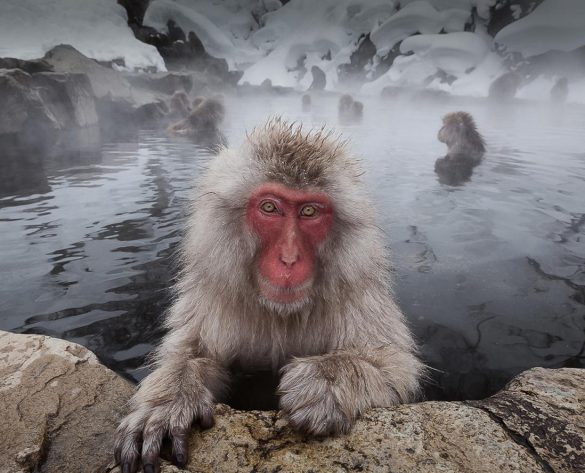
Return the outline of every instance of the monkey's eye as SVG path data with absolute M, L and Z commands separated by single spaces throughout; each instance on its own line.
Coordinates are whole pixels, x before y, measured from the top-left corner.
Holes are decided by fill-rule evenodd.
M 306 205 L 300 210 L 300 215 L 304 217 L 313 217 L 317 214 L 317 210 L 315 206 L 311 205 Z
M 277 210 L 276 206 L 273 202 L 267 201 L 266 201 L 262 203 L 260 207 L 263 212 L 268 213 L 275 213 Z

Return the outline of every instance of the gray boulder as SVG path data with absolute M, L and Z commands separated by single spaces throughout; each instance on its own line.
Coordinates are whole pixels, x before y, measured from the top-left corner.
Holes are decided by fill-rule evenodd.
M 0 108 L 3 112 L 0 116 L 0 135 L 20 135 L 30 138 L 39 138 L 56 132 L 86 128 L 96 126 L 98 121 L 92 88 L 88 78 L 84 74 L 68 73 L 40 72 L 31 75 L 19 69 L 0 69 Z
M 134 389 L 132 385 L 100 364 L 95 355 L 80 345 L 44 336 L 22 335 L 0 332 L 0 413 L 2 420 L 0 424 L 0 469 L 3 473 L 40 472 L 103 472 L 111 460 L 111 448 L 113 432 L 126 410 L 125 406 Z

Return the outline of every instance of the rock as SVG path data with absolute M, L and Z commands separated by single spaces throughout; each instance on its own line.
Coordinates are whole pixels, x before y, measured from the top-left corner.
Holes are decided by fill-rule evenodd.
M 164 119 L 166 107 L 164 97 L 175 86 L 190 90 L 193 86 L 193 79 L 187 76 L 178 74 L 144 74 L 140 75 L 132 74 L 125 74 L 106 67 L 85 56 L 71 46 L 61 45 L 51 49 L 43 59 L 53 66 L 56 71 L 65 72 L 74 72 L 86 74 L 90 81 L 96 97 L 97 109 L 100 120 L 100 127 L 107 136 L 123 134 L 127 131 L 132 131 L 141 126 L 156 126 Z
M 14 58 L 0 58 L 0 69 L 19 69 L 31 74 L 39 72 L 52 72 L 53 70 L 52 66 L 46 62 L 40 59 L 30 61 Z
M 172 95 L 177 91 L 185 91 L 187 94 L 190 93 L 193 87 L 193 78 L 192 74 L 180 73 L 154 73 L 150 74 L 137 74 L 125 75 L 130 84 L 137 87 L 142 87 L 168 95 Z
M 163 460 L 161 472 L 178 472 L 345 472 L 350 471 L 408 473 L 460 472 L 479 473 L 505 472 L 530 473 L 539 472 L 576 473 L 585 471 L 585 370 L 534 368 L 513 379 L 503 391 L 484 401 L 462 402 L 425 402 L 386 409 L 373 409 L 363 416 L 350 434 L 332 438 L 311 439 L 295 434 L 275 411 L 237 411 L 223 405 L 216 406 L 216 426 L 204 432 L 192 432 L 189 464 L 182 471 Z M 83 472 L 120 472 L 111 460 L 111 445 L 114 429 L 126 410 L 125 405 L 134 388 L 97 362 L 95 356 L 76 344 L 35 335 L 17 335 L 0 332 L 0 408 L 5 420 L 0 427 L 0 463 L 7 473 L 36 471 Z
M 322 69 L 317 66 L 312 66 L 311 70 L 312 78 L 312 82 L 309 90 L 321 91 L 325 89 L 326 85 L 326 75 Z
M 0 116 L 0 135 L 19 135 L 24 140 L 38 141 L 48 139 L 53 133 L 66 131 L 70 132 L 98 125 L 98 121 L 92 88 L 87 76 L 83 74 L 44 72 L 29 74 L 19 69 L 0 70 L 0 108 L 3 112 Z
M 43 60 L 50 64 L 56 72 L 83 73 L 87 75 L 91 83 L 96 98 L 101 99 L 109 97 L 115 100 L 119 100 L 123 99 L 131 101 L 133 97 L 132 88 L 130 84 L 121 74 L 114 70 L 101 65 L 96 61 L 85 56 L 70 45 L 58 45 L 46 53 Z
M 488 97 L 492 100 L 500 102 L 504 102 L 514 98 L 518 89 L 522 83 L 522 76 L 516 72 L 506 72 L 494 80 L 490 85 L 488 93 Z
M 562 369 L 552 370 L 541 368 L 535 368 L 521 374 L 509 383 L 505 390 L 477 404 L 500 422 L 506 430 L 538 458 L 545 467 L 544 471 L 565 472 L 585 472 L 585 369 Z
M 44 336 L 30 335 L 17 335 L 0 331 L 0 412 L 2 416 L 0 427 L 0 470 L 5 473 L 41 471 L 46 472 L 103 472 L 111 460 L 111 448 L 113 433 L 125 410 L 126 401 L 133 392 L 133 386 L 99 363 L 95 355 L 77 344 Z
M 350 62 L 345 64 L 339 64 L 338 69 L 339 81 L 342 83 L 364 82 L 367 74 L 367 65 L 372 63 L 377 51 L 376 47 L 370 38 L 370 34 L 361 35 L 356 44 L 356 49 L 350 54 Z
M 118 3 L 124 7 L 127 13 L 129 25 L 141 25 L 143 20 L 144 15 L 147 8 L 150 0 L 118 0 Z
M 479 473 L 508 472 L 530 473 L 541 472 L 576 473 L 585 471 L 585 370 L 573 369 L 551 370 L 536 368 L 521 375 L 494 397 L 478 402 L 426 402 L 370 411 L 360 420 L 349 435 L 324 439 L 308 439 L 294 433 L 274 411 L 236 411 L 226 406 L 217 406 L 215 428 L 192 435 L 190 461 L 185 470 L 194 473 L 217 471 L 266 473 L 279 471 L 291 473 L 360 471 L 364 472 L 433 473 L 438 471 Z M 165 462 L 161 471 L 167 473 L 182 471 Z M 108 471 L 119 473 L 119 469 L 115 468 Z
M 82 73 L 65 73 L 43 72 L 32 75 L 34 87 L 38 88 L 41 97 L 45 105 L 59 120 L 62 125 L 62 129 L 83 128 L 98 125 L 98 119 L 93 91 L 88 76 Z

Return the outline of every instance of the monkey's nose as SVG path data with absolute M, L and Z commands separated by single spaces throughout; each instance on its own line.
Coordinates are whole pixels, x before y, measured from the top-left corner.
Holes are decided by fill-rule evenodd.
M 280 260 L 287 268 L 291 268 L 298 260 L 298 252 L 295 250 L 290 251 L 289 249 L 289 251 L 285 251 L 281 252 L 280 259 Z

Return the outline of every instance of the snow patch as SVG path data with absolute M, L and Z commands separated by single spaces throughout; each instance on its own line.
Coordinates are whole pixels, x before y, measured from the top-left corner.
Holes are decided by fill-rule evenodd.
M 114 0 L 1 0 L 0 5 L 0 57 L 12 57 L 27 60 L 43 57 L 47 51 L 60 44 L 69 44 L 86 56 L 99 61 L 108 61 L 123 58 L 126 70 L 152 69 L 165 72 L 164 61 L 154 46 L 148 45 L 137 40 L 128 26 L 126 10 Z
M 371 35 L 371 40 L 375 44 L 379 56 L 384 56 L 399 42 L 417 33 L 424 34 L 436 34 L 442 31 L 462 31 L 466 22 L 470 17 L 470 10 L 454 8 L 439 11 L 427 0 L 416 0 L 406 5 L 383 24 L 374 30 Z
M 527 16 L 503 28 L 495 37 L 495 42 L 505 47 L 507 51 L 520 53 L 525 57 L 535 56 L 550 51 L 571 51 L 585 45 L 585 0 L 545 0 Z
M 434 35 L 420 35 L 409 37 L 402 42 L 400 49 L 402 53 L 414 52 L 421 60 L 430 62 L 435 67 L 453 75 L 458 76 L 481 63 L 484 58 L 489 51 L 490 45 L 488 38 L 479 34 L 468 32 L 459 32 L 450 34 Z

